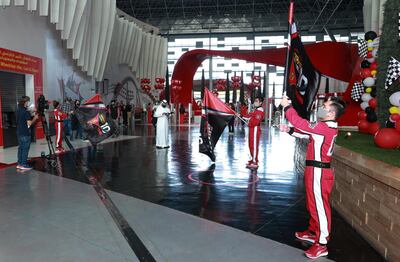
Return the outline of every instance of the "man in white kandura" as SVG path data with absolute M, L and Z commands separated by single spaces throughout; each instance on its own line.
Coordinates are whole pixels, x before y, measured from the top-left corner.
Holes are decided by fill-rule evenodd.
M 160 149 L 161 148 L 169 148 L 168 142 L 169 122 L 169 118 L 171 114 L 171 112 L 169 108 L 166 100 L 163 100 L 159 106 L 157 108 L 153 116 L 157 118 L 156 135 L 156 147 Z

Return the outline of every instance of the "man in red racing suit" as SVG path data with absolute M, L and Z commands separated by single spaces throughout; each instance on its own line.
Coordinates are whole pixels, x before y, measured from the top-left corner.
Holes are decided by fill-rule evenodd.
M 64 150 L 62 146 L 63 128 L 63 120 L 66 119 L 67 115 L 67 114 L 61 111 L 58 101 L 53 101 L 54 111 L 55 126 L 56 134 L 56 150 L 58 151 L 62 151 Z
M 260 125 L 264 117 L 264 111 L 262 107 L 263 99 L 261 98 L 255 98 L 254 103 L 255 110 L 248 114 L 244 114 L 243 117 L 248 120 L 249 134 L 249 147 L 251 158 L 248 162 L 246 167 L 252 169 L 258 169 L 258 152 L 259 144 L 261 133 L 261 129 Z
M 281 125 L 280 129 L 294 136 L 303 138 L 308 137 L 309 143 L 307 148 L 305 174 L 304 172 L 307 209 L 310 215 L 309 226 L 307 230 L 295 233 L 296 238 L 313 243 L 313 244 L 305 253 L 306 256 L 312 259 L 328 255 L 328 250 L 326 246 L 331 229 L 331 208 L 329 202 L 329 198 L 334 182 L 334 175 L 333 171 L 330 167 L 331 158 L 333 151 L 334 145 L 338 132 L 336 119 L 344 112 L 345 105 L 340 99 L 336 98 L 328 99 L 317 111 L 318 122 L 312 123 L 300 117 L 295 110 L 290 105 L 286 96 L 281 103 L 286 113 L 286 117 L 293 128 L 286 125 Z

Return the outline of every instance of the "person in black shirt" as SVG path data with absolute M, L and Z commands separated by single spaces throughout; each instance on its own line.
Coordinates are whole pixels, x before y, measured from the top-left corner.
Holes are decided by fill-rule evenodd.
M 180 124 L 183 124 L 184 123 L 184 119 L 185 113 L 186 113 L 185 108 L 183 104 L 180 104 L 179 113 L 179 118 Z
M 122 114 L 123 124 L 125 127 L 128 126 L 128 116 L 127 107 L 122 101 L 121 104 L 121 108 Z
M 127 118 L 127 122 L 129 128 L 131 126 L 132 112 L 132 106 L 129 101 L 126 106 Z
M 229 134 L 233 134 L 234 132 L 234 128 L 235 118 L 233 118 L 229 121 L 228 125 L 229 129 Z M 230 103 L 229 105 L 232 110 L 236 112 L 235 109 L 235 107 L 233 103 Z
M 115 100 L 112 100 L 110 105 L 109 107 L 109 111 L 111 118 L 113 121 L 115 125 L 116 129 L 113 135 L 113 137 L 115 137 L 119 135 L 119 125 L 118 121 L 119 113 L 119 109 L 117 104 Z
M 19 101 L 17 112 L 17 131 L 18 145 L 19 143 L 18 150 L 18 156 L 17 169 L 24 170 L 29 170 L 33 168 L 28 165 L 28 156 L 31 140 L 31 126 L 38 120 L 38 116 L 36 114 L 33 118 L 27 109 L 29 104 L 30 98 L 27 96 L 23 96 Z

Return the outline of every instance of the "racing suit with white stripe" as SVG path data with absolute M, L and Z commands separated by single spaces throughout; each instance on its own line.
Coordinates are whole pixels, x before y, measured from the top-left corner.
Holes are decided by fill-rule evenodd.
M 249 148 L 252 159 L 251 160 L 254 164 L 258 164 L 258 150 L 261 132 L 261 128 L 260 125 L 262 121 L 264 118 L 264 111 L 262 107 L 261 106 L 257 108 L 252 112 L 248 114 L 243 115 L 244 118 L 249 120 L 248 124 L 249 128 Z
M 58 108 L 57 108 L 55 109 L 54 110 L 55 125 L 56 133 L 56 147 L 58 148 L 62 148 L 63 127 L 63 120 L 67 118 L 67 115 L 64 113 Z
M 333 121 L 318 122 L 314 124 L 300 117 L 292 107 L 285 107 L 286 117 L 293 127 L 288 133 L 297 137 L 309 137 L 309 143 L 307 148 L 305 174 L 304 173 L 307 209 L 310 215 L 309 225 L 308 229 L 316 234 L 316 240 L 321 244 L 327 244 L 331 228 L 331 209 L 329 201 L 329 197 L 334 183 L 334 175 L 333 171 L 330 167 L 331 158 L 336 137 L 338 133 L 337 122 Z

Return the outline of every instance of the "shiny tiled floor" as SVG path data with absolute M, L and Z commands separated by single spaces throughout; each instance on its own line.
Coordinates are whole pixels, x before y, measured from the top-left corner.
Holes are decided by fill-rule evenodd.
M 133 252 L 103 203 L 104 199 L 98 197 L 90 185 L 36 171 L 20 172 L 13 168 L 0 171 L 0 257 L 0 261 L 15 262 L 27 261 L 34 262 L 72 261 L 76 262 L 87 261 L 147 261 L 202 262 L 207 261 L 256 262 L 264 260 L 282 262 L 302 262 L 309 261 L 302 254 L 301 250 L 252 234 L 145 201 L 111 191 L 106 192 L 118 208 L 138 237 L 154 258 L 148 259 Z M 324 262 L 329 260 L 323 258 L 318 260 Z
M 97 171 L 98 177 L 104 187 L 112 191 L 161 205 L 193 215 L 204 218 L 267 238 L 301 249 L 307 248 L 304 244 L 295 240 L 293 236 L 294 231 L 304 229 L 307 222 L 307 215 L 305 209 L 304 191 L 302 175 L 294 172 L 294 139 L 284 134 L 282 135 L 275 131 L 269 133 L 264 130 L 260 147 L 260 167 L 256 173 L 245 168 L 248 157 L 245 129 L 236 128 L 234 135 L 223 134 L 216 148 L 217 161 L 214 166 L 206 156 L 198 153 L 198 127 L 171 127 L 171 147 L 167 149 L 155 149 L 153 127 L 140 125 L 125 134 L 140 136 L 140 138 L 104 144 L 96 148 L 84 148 L 78 150 L 83 156 L 88 165 Z M 329 258 L 338 261 L 384 261 L 382 257 L 369 246 L 339 215 L 333 212 L 332 240 L 329 245 Z M 42 161 L 37 161 L 36 169 L 86 183 L 86 178 L 78 176 L 70 153 L 59 155 L 57 168 L 51 169 Z

